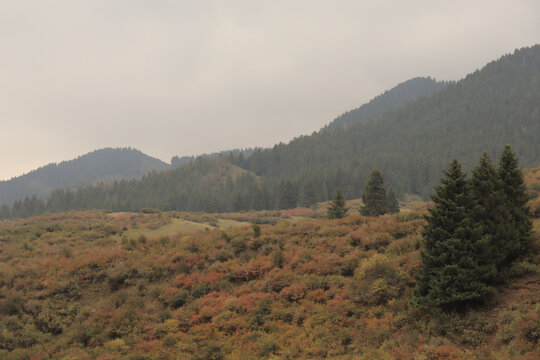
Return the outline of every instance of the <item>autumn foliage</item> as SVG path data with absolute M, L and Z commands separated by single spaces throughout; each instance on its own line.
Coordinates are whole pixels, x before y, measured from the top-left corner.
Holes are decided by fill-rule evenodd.
M 351 215 L 339 220 L 329 220 L 311 210 L 290 210 L 285 213 L 268 212 L 213 215 L 178 213 L 108 213 L 100 211 L 75 212 L 0 222 L 0 359 L 311 359 L 483 359 L 537 358 L 539 354 L 540 306 L 523 301 L 501 305 L 506 309 L 495 316 L 478 312 L 457 315 L 428 313 L 409 306 L 409 300 L 415 284 L 414 275 L 418 270 L 423 220 L 420 213 L 387 215 L 376 218 Z M 209 229 L 187 233 L 163 231 L 178 219 L 204 224 Z M 535 257 L 515 271 L 537 280 Z

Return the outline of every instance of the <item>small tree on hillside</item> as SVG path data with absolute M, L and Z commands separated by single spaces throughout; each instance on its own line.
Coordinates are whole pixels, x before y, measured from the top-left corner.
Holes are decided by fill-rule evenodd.
M 380 171 L 374 170 L 370 175 L 369 179 L 365 188 L 365 190 L 362 196 L 363 206 L 360 211 L 362 215 L 367 216 L 378 216 L 387 213 L 387 196 L 386 189 L 384 185 L 384 181 Z
M 344 198 L 340 189 L 337 189 L 335 193 L 334 198 L 331 202 L 327 210 L 329 220 L 330 219 L 340 219 L 346 216 L 348 209 L 346 206 L 346 202 Z

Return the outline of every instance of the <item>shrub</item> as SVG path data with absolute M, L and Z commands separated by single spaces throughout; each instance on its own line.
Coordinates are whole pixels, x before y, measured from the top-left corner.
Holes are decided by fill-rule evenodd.
M 256 238 L 260 237 L 261 233 L 261 229 L 259 225 L 257 224 L 252 224 L 253 236 L 255 238 Z
M 0 301 L 0 314 L 7 315 L 16 315 L 20 313 L 22 313 L 24 303 L 24 299 L 21 297 L 17 295 L 13 296 L 8 297 L 2 301 Z
M 258 354 L 261 358 L 263 358 L 273 354 L 275 355 L 279 352 L 280 348 L 275 338 L 271 337 L 263 339 L 259 344 L 258 347 L 259 347 Z
M 377 278 L 382 278 L 387 279 L 392 281 L 398 278 L 398 271 L 386 255 L 376 253 L 371 257 L 363 260 L 360 265 L 356 272 L 355 277 L 363 279 L 369 279 L 373 280 Z
M 104 347 L 106 350 L 114 352 L 119 352 L 125 354 L 129 350 L 129 346 L 127 345 L 123 339 L 118 338 L 105 342 Z
M 198 282 L 192 286 L 191 293 L 194 298 L 199 298 L 204 296 L 210 292 L 210 288 L 208 284 L 204 282 Z
M 517 277 L 529 274 L 533 274 L 537 272 L 537 265 L 534 264 L 529 262 L 530 261 L 525 260 L 525 261 L 516 262 L 512 264 L 512 266 L 510 270 L 511 275 Z
M 362 261 L 354 276 L 355 281 L 354 290 L 356 300 L 361 303 L 378 305 L 384 303 L 393 298 L 397 297 L 403 289 L 403 285 L 401 281 L 402 277 L 396 268 L 385 255 L 376 253 L 371 257 Z
M 237 256 L 239 255 L 247 249 L 247 244 L 246 240 L 238 238 L 231 241 L 231 245 L 233 249 L 235 255 Z
M 159 213 L 159 210 L 153 208 L 145 207 L 140 209 L 140 212 L 144 214 L 152 214 Z
M 206 344 L 201 347 L 193 356 L 193 360 L 220 360 L 224 359 L 224 357 L 221 350 L 221 346 L 220 346 L 216 344 Z

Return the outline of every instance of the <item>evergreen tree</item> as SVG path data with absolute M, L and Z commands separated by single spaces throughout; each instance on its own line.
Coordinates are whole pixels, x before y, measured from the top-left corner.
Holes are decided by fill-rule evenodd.
M 447 309 L 460 309 L 467 304 L 480 302 L 492 294 L 493 290 L 485 281 L 486 269 L 479 263 L 477 256 L 485 237 L 482 227 L 475 223 L 474 215 L 478 207 L 471 189 L 470 185 L 461 169 L 461 165 L 457 160 L 453 160 L 443 179 L 441 179 L 442 184 L 435 187 L 435 192 L 432 196 L 433 206 L 426 217 L 427 223 L 423 230 L 423 242 L 424 248 L 421 254 L 422 268 L 417 277 L 417 284 L 412 302 L 418 305 L 438 306 Z
M 303 185 L 301 189 L 300 196 L 300 205 L 306 207 L 312 206 L 312 205 L 316 204 L 317 200 L 317 196 L 316 189 L 314 182 L 310 179 L 303 184 Z
M 387 211 L 387 206 L 386 191 L 383 178 L 379 170 L 374 170 L 370 175 L 369 179 L 366 185 L 365 190 L 362 196 L 363 206 L 360 211 L 362 215 L 367 216 L 377 216 L 385 214 Z
M 506 196 L 502 188 L 502 183 L 494 166 L 488 154 L 484 152 L 479 161 L 479 165 L 472 170 L 472 175 L 470 181 L 473 193 L 479 206 L 475 214 L 475 221 L 483 227 L 488 237 L 484 251 L 479 253 L 479 258 L 486 266 L 493 265 L 499 270 L 508 264 L 509 256 L 517 251 L 519 246 L 518 242 L 512 240 L 515 236 L 515 228 L 513 220 L 505 200 Z
M 331 202 L 327 210 L 329 220 L 330 219 L 340 219 L 346 216 L 348 209 L 346 206 L 346 202 L 344 198 L 340 189 L 336 189 L 335 193 L 334 198 Z
M 389 188 L 386 195 L 387 208 L 387 212 L 391 214 L 395 213 L 399 213 L 400 210 L 398 201 L 395 193 L 393 189 Z
M 263 192 L 259 186 L 255 190 L 253 198 L 253 202 L 251 208 L 255 210 L 261 210 L 265 209 L 266 206 Z
M 278 200 L 278 209 L 291 209 L 297 207 L 297 191 L 295 185 L 291 181 L 287 180 L 282 182 L 280 188 L 280 196 Z
M 4 204 L 0 207 L 0 219 L 7 219 L 11 217 L 11 211 L 8 205 Z
M 502 189 L 506 196 L 505 203 L 510 212 L 515 228 L 515 233 L 513 238 L 509 239 L 513 244 L 508 245 L 510 252 L 508 260 L 512 260 L 523 254 L 526 254 L 531 249 L 533 228 L 530 216 L 529 208 L 527 206 L 528 198 L 522 172 L 519 168 L 517 160 L 510 146 L 506 145 L 500 157 L 498 171 L 499 177 L 502 182 Z

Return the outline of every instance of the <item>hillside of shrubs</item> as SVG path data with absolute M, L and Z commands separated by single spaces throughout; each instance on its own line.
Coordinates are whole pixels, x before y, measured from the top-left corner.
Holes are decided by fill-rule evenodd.
M 458 312 L 419 308 L 410 304 L 420 266 L 421 234 L 429 203 L 403 202 L 400 213 L 375 217 L 360 216 L 353 201 L 347 217 L 336 220 L 326 220 L 326 203 L 316 207 L 277 211 L 214 214 L 153 211 L 149 209 L 139 213 L 116 213 L 104 211 L 78 211 L 0 222 L 0 358 L 41 360 L 126 359 L 134 360 L 173 359 L 496 359 L 540 359 L 540 218 L 540 168 L 525 171 L 535 231 L 532 253 L 511 265 L 509 278 L 496 288 L 496 296 L 491 304 Z

